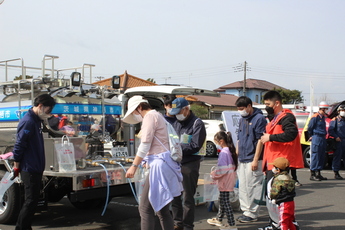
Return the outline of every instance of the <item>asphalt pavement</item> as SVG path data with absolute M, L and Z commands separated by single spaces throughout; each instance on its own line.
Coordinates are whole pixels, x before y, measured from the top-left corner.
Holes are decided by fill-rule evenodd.
M 59 203 L 50 203 L 47 210 L 36 214 L 33 226 L 33 230 L 44 229 L 83 230 L 106 230 L 110 229 L 115 230 L 140 230 L 140 218 L 136 202 L 130 193 L 126 196 L 114 198 L 109 204 L 103 217 L 102 215 L 103 207 L 92 210 L 78 210 L 70 204 L 67 198 L 63 198 Z M 296 219 L 300 225 L 302 230 L 345 230 L 345 180 L 334 180 L 334 173 L 329 169 L 323 170 L 323 175 L 329 178 L 327 181 L 316 182 L 308 180 L 310 175 L 308 169 L 299 169 L 297 172 L 299 181 L 304 185 L 296 188 L 297 195 L 295 199 L 296 207 Z M 195 229 L 219 229 L 206 223 L 206 219 L 215 217 L 216 212 L 209 212 L 207 204 L 202 204 L 196 207 L 195 222 Z M 259 220 L 255 222 L 243 224 L 237 222 L 238 229 L 247 230 L 255 230 L 266 225 L 268 220 L 268 215 L 265 205 L 261 208 Z M 204 173 L 209 172 L 211 167 L 216 163 L 217 158 L 206 158 L 201 167 L 200 172 L 202 177 Z M 10 230 L 14 229 L 14 225 L 0 225 L 0 230 Z M 241 212 L 235 212 L 235 217 L 241 216 Z M 341 174 L 345 179 L 345 171 L 343 170 Z

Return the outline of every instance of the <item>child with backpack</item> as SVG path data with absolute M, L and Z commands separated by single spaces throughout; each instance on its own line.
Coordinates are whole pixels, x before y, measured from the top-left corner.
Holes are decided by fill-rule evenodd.
M 211 225 L 219 226 L 221 230 L 222 229 L 233 230 L 237 230 L 233 213 L 233 210 L 230 204 L 230 192 L 234 191 L 236 180 L 236 172 L 238 164 L 237 156 L 235 147 L 232 140 L 231 133 L 227 133 L 223 131 L 219 131 L 214 137 L 215 143 L 220 146 L 221 150 L 219 156 L 217 165 L 214 170 L 211 170 L 211 175 L 212 179 L 216 180 L 220 194 L 219 195 L 219 210 L 216 218 L 211 218 L 206 221 Z M 228 220 L 228 224 L 222 224 L 222 220 L 226 214 Z
M 294 198 L 296 194 L 295 191 L 295 182 L 290 176 L 288 171 L 289 169 L 289 162 L 286 158 L 280 157 L 274 160 L 273 165 L 274 166 L 272 170 L 274 174 L 274 176 L 270 182 L 271 187 L 269 195 L 272 201 L 272 203 L 278 205 L 280 217 L 279 216 L 280 222 L 280 230 L 296 230 L 296 227 L 294 223 L 295 219 L 294 210 L 295 212 L 295 207 Z

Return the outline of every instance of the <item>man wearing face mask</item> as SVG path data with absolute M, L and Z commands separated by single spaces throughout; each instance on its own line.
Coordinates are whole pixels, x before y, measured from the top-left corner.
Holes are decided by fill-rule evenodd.
M 326 119 L 327 117 L 326 112 L 329 106 L 326 102 L 322 101 L 319 105 L 319 111 L 313 115 L 309 122 L 308 127 L 308 132 L 310 136 L 311 146 L 311 160 L 310 167 L 311 175 L 310 180 L 315 181 L 327 180 L 327 178 L 322 176 L 320 171 L 323 169 L 324 165 L 326 150 L 327 145 L 326 140 L 326 136 L 327 132 L 326 127 Z
M 267 122 L 261 110 L 253 107 L 251 99 L 245 96 L 242 96 L 237 99 L 236 104 L 238 110 L 242 117 L 239 122 L 237 149 L 239 162 L 237 172 L 239 180 L 239 197 L 241 208 L 244 214 L 237 218 L 238 221 L 244 223 L 257 221 L 260 208 L 260 206 L 254 203 L 254 199 L 260 197 L 262 189 L 263 174 L 262 169 L 262 155 L 263 145 L 260 139 L 264 132 Z
M 195 206 L 194 195 L 196 191 L 197 183 L 199 175 L 200 162 L 202 157 L 199 155 L 199 151 L 202 147 L 206 139 L 206 130 L 203 121 L 195 116 L 191 110 L 188 101 L 184 98 L 177 98 L 172 103 L 172 108 L 170 112 L 171 115 L 175 115 L 177 119 L 173 124 L 173 126 L 180 137 L 180 141 L 183 152 L 182 167 L 181 167 L 183 178 L 183 186 L 184 190 L 182 195 L 178 197 L 175 197 L 172 203 L 172 209 L 175 227 L 175 229 L 183 230 L 192 230 L 194 227 L 194 218 Z
M 164 118 L 171 124 L 172 124 L 177 120 L 175 116 L 174 115 L 170 115 L 169 111 L 170 112 L 172 108 L 172 103 L 176 98 L 176 96 L 174 95 L 165 95 L 164 98 L 164 107 L 166 111 L 165 115 L 164 113 Z
M 268 182 L 273 176 L 272 168 L 274 160 L 280 157 L 286 158 L 290 163 L 290 169 L 304 168 L 301 146 L 298 131 L 298 127 L 296 121 L 296 119 L 291 110 L 282 108 L 282 96 L 276 91 L 272 90 L 267 92 L 264 96 L 264 101 L 270 122 L 266 126 L 266 132 L 262 135 L 261 140 L 264 145 L 263 170 L 266 171 L 266 177 Z M 271 229 L 271 220 L 267 229 Z M 294 225 L 298 225 L 296 221 Z
M 271 171 L 272 167 L 271 163 L 278 157 L 285 157 L 290 163 L 290 168 L 304 168 L 303 162 L 301 146 L 299 138 L 298 129 L 296 122 L 296 119 L 291 110 L 287 109 L 283 109 L 282 104 L 282 99 L 280 94 L 276 91 L 272 91 L 267 92 L 264 96 L 264 102 L 268 115 L 271 115 L 272 119 L 266 126 L 266 131 L 261 138 L 261 140 L 265 145 L 263 161 L 263 165 L 264 169 Z
M 341 167 L 341 160 L 345 158 L 345 105 L 341 105 L 338 107 L 338 111 L 339 115 L 331 120 L 328 131 L 329 135 L 333 137 L 336 141 L 336 147 L 335 151 L 333 155 L 332 168 L 335 174 L 334 178 L 337 180 L 343 180 L 343 177 L 340 176 L 339 171 Z
M 42 94 L 35 98 L 34 103 L 34 107 L 30 108 L 24 116 L 19 122 L 17 129 L 16 142 L 13 151 L 14 156 L 13 179 L 20 174 L 24 184 L 25 194 L 25 201 L 17 219 L 16 230 L 23 230 L 32 229 L 31 226 L 36 207 L 39 199 L 42 181 L 42 176 L 45 166 L 45 155 L 43 138 L 42 133 L 42 121 L 49 118 L 51 112 L 55 105 L 55 101 L 49 94 Z

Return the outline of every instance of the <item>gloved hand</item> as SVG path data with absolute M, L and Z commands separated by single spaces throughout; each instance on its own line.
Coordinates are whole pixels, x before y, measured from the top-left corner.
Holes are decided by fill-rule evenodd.
M 19 168 L 15 168 L 15 166 L 12 170 L 13 175 L 11 179 L 12 180 L 13 180 L 19 175 L 20 171 L 20 169 Z

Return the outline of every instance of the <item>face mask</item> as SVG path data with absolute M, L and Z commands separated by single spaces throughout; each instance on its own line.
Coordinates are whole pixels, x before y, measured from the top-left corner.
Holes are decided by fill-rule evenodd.
M 245 117 L 249 115 L 249 113 L 244 109 L 242 110 L 238 110 L 238 111 L 242 117 Z
M 274 114 L 274 107 L 265 106 L 267 107 L 265 109 L 268 114 Z
M 50 116 L 50 114 L 46 114 L 44 111 L 44 106 L 42 106 L 42 111 L 41 109 L 38 113 L 39 118 L 42 120 L 48 119 Z
M 177 120 L 182 121 L 186 119 L 186 118 L 187 117 L 182 114 L 177 114 L 176 116 Z
M 172 109 L 173 108 L 169 108 L 168 110 L 167 108 L 167 112 L 170 116 L 171 114 L 170 113 Z
M 135 120 L 139 123 L 142 122 L 143 119 L 141 115 L 139 114 L 133 114 L 135 113 L 132 114 L 134 119 Z
M 274 117 L 274 114 L 268 114 L 267 117 L 269 121 L 272 121 Z
M 218 150 L 222 150 L 222 147 L 221 146 L 217 144 L 216 147 Z
M 275 175 L 276 174 L 278 173 L 278 170 L 274 167 L 273 166 L 272 171 Z
M 340 114 L 341 117 L 345 117 L 345 111 L 341 111 Z

